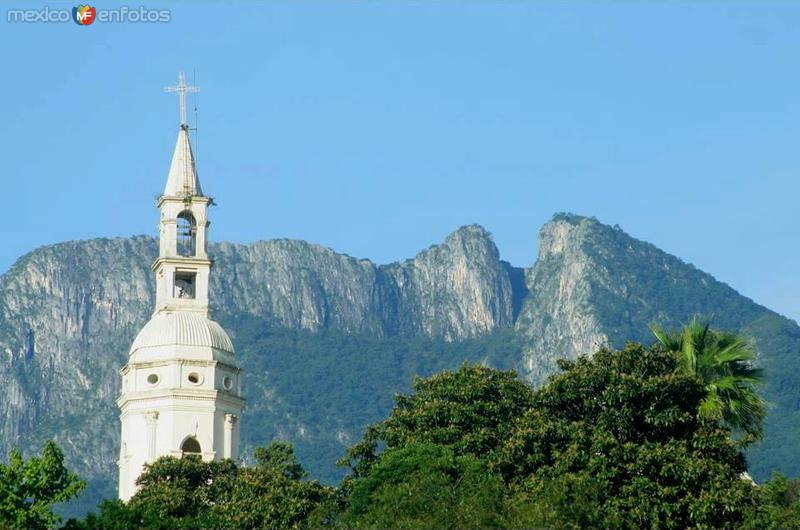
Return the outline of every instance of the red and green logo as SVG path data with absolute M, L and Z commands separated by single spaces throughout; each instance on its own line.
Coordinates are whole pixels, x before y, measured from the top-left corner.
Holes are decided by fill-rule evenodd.
M 95 19 L 96 15 L 96 8 L 92 7 L 88 5 L 81 5 L 74 7 L 72 11 L 74 20 L 77 24 L 82 25 L 89 25 L 93 23 Z

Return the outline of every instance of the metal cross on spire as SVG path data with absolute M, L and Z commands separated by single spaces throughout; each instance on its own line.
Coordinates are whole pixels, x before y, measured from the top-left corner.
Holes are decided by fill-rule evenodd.
M 171 93 L 177 92 L 179 96 L 180 108 L 180 123 L 182 128 L 188 128 L 188 124 L 186 110 L 186 93 L 191 92 L 195 93 L 200 91 L 199 87 L 186 85 L 185 80 L 184 72 L 180 71 L 179 76 L 178 85 L 166 87 L 164 90 Z

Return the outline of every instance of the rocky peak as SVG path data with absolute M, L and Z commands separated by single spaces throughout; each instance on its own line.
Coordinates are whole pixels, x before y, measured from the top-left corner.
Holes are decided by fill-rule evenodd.
M 542 227 L 539 233 L 539 254 L 536 264 L 526 272 L 526 282 L 529 294 L 524 301 L 516 325 L 517 330 L 526 340 L 523 369 L 532 381 L 539 382 L 557 370 L 556 361 L 560 358 L 573 358 L 582 353 L 593 353 L 598 347 L 608 343 L 608 337 L 601 328 L 596 308 L 591 303 L 592 284 L 591 277 L 592 262 L 583 249 L 587 234 L 598 224 L 595 220 L 570 214 L 557 214 L 553 219 Z
M 455 251 L 458 249 L 468 253 L 471 249 L 480 249 L 499 255 L 497 248 L 492 239 L 490 232 L 480 225 L 476 224 L 471 224 L 460 227 L 445 238 L 444 243 L 440 246 L 449 248 Z
M 499 253 L 488 231 L 478 225 L 468 225 L 460 228 L 447 237 L 443 243 L 429 248 L 413 258 L 402 263 L 386 266 L 381 269 L 396 287 L 398 315 L 410 315 L 409 319 L 397 319 L 400 332 L 442 337 L 448 340 L 477 336 L 512 323 L 514 315 L 512 287 L 508 272 L 499 259 Z
M 716 315 L 714 325 L 728 329 L 740 329 L 765 310 L 707 274 L 648 243 L 635 239 L 618 227 L 605 225 L 592 218 L 566 213 L 557 215 L 540 230 L 539 256 L 536 265 L 527 271 L 527 285 L 531 293 L 525 301 L 516 325 L 520 332 L 529 337 L 525 365 L 534 381 L 552 369 L 556 357 L 573 358 L 580 354 L 591 354 L 601 345 L 621 346 L 623 340 L 635 340 L 650 343 L 653 339 L 647 325 L 656 322 L 667 327 L 676 327 L 695 314 Z
M 552 220 L 544 225 L 539 232 L 539 246 L 538 261 L 545 260 L 564 253 L 573 253 L 578 252 L 582 240 L 586 233 L 597 227 L 600 223 L 595 219 L 567 213 L 555 214 Z

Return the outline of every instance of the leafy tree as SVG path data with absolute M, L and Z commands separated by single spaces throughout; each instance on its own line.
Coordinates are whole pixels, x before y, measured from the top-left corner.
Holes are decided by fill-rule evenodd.
M 307 473 L 298 461 L 292 444 L 285 441 L 275 441 L 265 447 L 259 447 L 254 452 L 254 457 L 259 468 L 274 471 L 283 475 L 288 478 L 298 480 L 306 477 Z
M 181 528 L 188 529 L 209 527 L 209 511 L 215 504 L 228 495 L 228 489 L 235 480 L 237 473 L 236 465 L 228 460 L 220 462 L 204 462 L 197 456 L 187 456 L 183 458 L 161 457 L 147 467 L 137 481 L 140 488 L 127 504 L 117 500 L 101 502 L 98 514 L 89 514 L 83 521 L 71 520 L 66 524 L 66 529 L 101 529 L 130 530 L 142 528 L 155 529 Z
M 117 501 L 109 501 L 102 503 L 98 514 L 91 514 L 81 521 L 73 520 L 68 522 L 66 529 L 110 529 L 123 530 L 145 528 L 149 529 L 258 528 L 279 528 L 294 529 L 307 527 L 310 515 L 333 495 L 333 489 L 299 479 L 307 474 L 295 459 L 293 447 L 285 442 L 280 442 L 258 450 L 260 464 L 254 468 L 238 468 L 232 461 L 204 462 L 197 456 L 186 456 L 182 458 L 162 457 L 147 467 L 137 481 L 140 488 L 127 504 Z
M 668 333 L 655 324 L 650 327 L 661 346 L 669 351 L 676 352 L 680 358 L 680 368 L 686 374 L 699 378 L 704 386 L 706 394 L 699 406 L 698 413 L 703 417 L 723 422 L 732 429 L 744 431 L 748 436 L 746 441 L 761 439 L 766 411 L 765 402 L 755 388 L 763 383 L 763 371 L 753 366 L 756 356 L 755 349 L 746 339 L 734 333 L 711 330 L 709 320 L 695 317 L 678 332 Z
M 136 481 L 140 489 L 129 501 L 128 508 L 133 512 L 141 525 L 150 528 L 202 528 L 206 522 L 209 509 L 227 496 L 231 484 L 237 478 L 237 467 L 232 461 L 204 462 L 197 456 L 190 455 L 182 458 L 162 457 L 151 463 Z
M 66 468 L 62 451 L 52 440 L 44 445 L 41 455 L 25 460 L 17 449 L 11 451 L 8 464 L 0 463 L 0 527 L 14 529 L 34 530 L 54 527 L 61 519 L 52 512 L 52 504 L 66 501 L 78 495 L 86 484 Z
M 502 527 L 504 488 L 501 478 L 487 469 L 486 463 L 472 455 L 456 456 L 450 448 L 423 442 L 387 451 L 371 469 L 367 476 L 355 481 L 348 510 L 343 519 L 344 528 L 449 529 L 470 528 L 474 529 Z
M 758 487 L 759 502 L 746 521 L 742 528 L 750 530 L 765 530 L 800 529 L 800 479 L 790 479 L 776 472 L 771 479 Z
M 362 442 L 350 449 L 339 465 L 350 465 L 353 477 L 365 476 L 378 457 L 379 449 L 383 446 L 388 449 L 401 448 L 411 444 L 428 443 L 450 448 L 455 456 L 472 455 L 485 459 L 501 447 L 511 432 L 514 422 L 532 403 L 533 390 L 520 380 L 515 371 L 502 371 L 480 366 L 465 365 L 456 371 L 444 371 L 427 379 L 415 378 L 412 395 L 399 395 L 389 418 L 383 422 L 369 427 Z
M 516 492 L 509 505 L 509 525 L 514 527 L 605 528 L 729 528 L 741 524 L 756 501 L 754 487 L 740 476 L 746 470 L 744 458 L 724 427 L 696 415 L 696 409 L 707 393 L 698 380 L 681 372 L 676 355 L 659 349 L 648 350 L 637 344 L 629 344 L 621 351 L 600 350 L 591 358 L 560 362 L 563 371 L 535 394 L 531 409 L 516 423 L 515 431 L 498 455 L 496 466 Z
M 228 497 L 221 500 L 211 511 L 206 527 L 238 529 L 244 528 L 285 529 L 299 529 L 311 527 L 310 518 L 315 511 L 330 500 L 334 493 L 333 488 L 325 487 L 314 481 L 309 482 L 294 479 L 274 470 L 257 468 L 241 468 L 234 484 L 229 484 L 230 492 Z

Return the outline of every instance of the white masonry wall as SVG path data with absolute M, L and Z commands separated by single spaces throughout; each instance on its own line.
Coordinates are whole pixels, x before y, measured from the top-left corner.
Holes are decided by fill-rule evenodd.
M 202 459 L 206 461 L 221 460 L 225 458 L 238 459 L 239 437 L 239 417 L 242 409 L 240 369 L 234 365 L 214 360 L 186 360 L 187 352 L 181 351 L 183 359 L 169 358 L 162 360 L 129 363 L 123 370 L 123 393 L 120 399 L 121 408 L 122 438 L 119 463 L 119 497 L 126 502 L 136 492 L 135 482 L 147 464 L 161 456 L 182 456 L 181 447 L 188 437 L 194 437 L 200 445 Z M 198 348 L 193 357 L 212 357 L 214 352 L 211 348 Z M 137 356 L 153 358 L 152 352 L 138 350 Z M 185 346 L 175 348 L 185 350 Z

